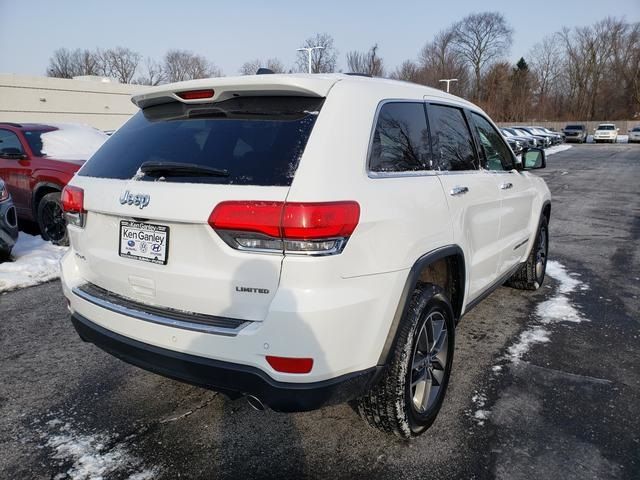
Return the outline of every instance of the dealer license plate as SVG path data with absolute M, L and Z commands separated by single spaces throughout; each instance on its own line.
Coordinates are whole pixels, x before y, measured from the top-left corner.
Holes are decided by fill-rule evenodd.
M 169 228 L 168 226 L 147 223 L 122 220 L 120 224 L 119 256 L 163 265 L 167 265 L 168 256 Z

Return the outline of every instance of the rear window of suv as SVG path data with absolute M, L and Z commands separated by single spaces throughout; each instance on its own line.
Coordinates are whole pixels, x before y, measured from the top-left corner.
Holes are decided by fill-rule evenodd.
M 158 177 L 141 174 L 140 168 L 145 162 L 195 165 L 225 172 L 224 175 L 188 175 L 177 172 L 161 179 L 165 181 L 270 186 L 286 186 L 290 185 L 324 99 L 307 97 L 240 97 L 214 103 L 189 105 L 177 102 L 149 107 L 139 112 L 113 135 L 77 173 L 82 176 L 117 179 L 132 179 L 157 181 Z

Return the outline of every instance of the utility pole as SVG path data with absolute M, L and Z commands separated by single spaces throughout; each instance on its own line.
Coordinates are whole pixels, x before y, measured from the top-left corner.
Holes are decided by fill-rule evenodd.
M 446 92 L 449 93 L 450 89 L 450 83 L 452 82 L 456 82 L 459 80 L 456 78 L 452 79 L 440 79 L 439 82 L 445 82 L 446 84 Z
M 298 48 L 297 51 L 306 51 L 308 55 L 308 73 L 312 73 L 312 51 L 315 49 L 323 49 L 326 47 L 320 46 L 315 46 L 313 47 L 306 47 Z

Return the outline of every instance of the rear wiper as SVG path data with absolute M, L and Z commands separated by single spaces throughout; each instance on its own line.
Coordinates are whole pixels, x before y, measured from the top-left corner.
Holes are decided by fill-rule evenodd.
M 229 172 L 224 169 L 220 169 L 196 164 L 175 162 L 155 161 L 146 161 L 139 167 L 139 172 L 145 175 L 157 177 L 200 177 L 204 176 L 221 177 L 225 177 L 229 176 Z

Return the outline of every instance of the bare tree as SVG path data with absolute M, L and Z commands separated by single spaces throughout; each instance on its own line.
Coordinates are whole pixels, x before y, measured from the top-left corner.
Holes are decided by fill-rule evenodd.
M 529 54 L 531 58 L 531 68 L 535 83 L 535 93 L 537 102 L 538 112 L 541 118 L 546 118 L 548 98 L 552 90 L 557 87 L 562 72 L 563 62 L 563 55 L 558 37 L 556 34 L 546 37 L 539 43 L 534 46 Z
M 456 51 L 473 71 L 475 83 L 475 97 L 480 98 L 482 73 L 486 67 L 506 54 L 511 45 L 512 39 L 512 30 L 501 13 L 495 12 L 486 12 L 469 15 L 455 24 L 453 28 L 454 32 L 453 43 Z
M 168 82 L 175 82 L 201 78 L 221 76 L 222 74 L 221 70 L 204 57 L 185 50 L 170 50 L 165 54 L 163 70 Z
M 143 73 L 136 79 L 135 83 L 142 85 L 157 86 L 165 81 L 165 77 L 162 64 L 150 58 L 147 58 L 142 69 Z
M 439 79 L 454 78 L 459 79 L 454 87 L 454 91 L 459 95 L 464 93 L 468 84 L 468 68 L 454 49 L 454 45 L 455 31 L 452 28 L 438 32 L 432 41 L 427 43 L 419 53 L 418 63 L 423 72 L 424 84 L 434 87 L 440 87 Z
M 244 63 L 240 69 L 240 73 L 243 75 L 254 75 L 259 68 L 267 68 L 271 70 L 275 73 L 285 73 L 286 71 L 283 63 L 277 58 L 271 58 L 264 61 L 258 59 Z
M 384 76 L 384 71 L 383 60 L 378 54 L 378 45 L 375 44 L 366 52 L 351 51 L 346 54 L 347 64 L 350 71 L 356 73 L 364 73 L 376 77 L 380 77 Z
M 308 48 L 318 46 L 324 47 L 321 49 L 316 49 L 312 51 L 312 72 L 317 73 L 331 73 L 335 71 L 337 58 L 338 53 L 334 46 L 334 40 L 328 33 L 319 33 L 314 36 L 309 38 L 304 42 L 303 47 Z M 296 66 L 298 72 L 308 72 L 308 55 L 306 51 L 300 51 L 297 56 Z
M 103 73 L 106 76 L 114 78 L 123 83 L 131 83 L 141 58 L 140 54 L 128 48 L 122 47 L 108 49 L 101 51 L 100 49 L 97 54 L 100 61 Z
M 410 60 L 406 60 L 390 74 L 390 78 L 398 80 L 408 81 L 418 83 L 424 83 L 420 81 L 423 73 L 420 67 L 414 62 Z
M 66 78 L 71 78 L 82 75 L 96 75 L 101 74 L 100 60 L 97 54 L 88 50 L 77 49 L 73 51 L 65 48 L 60 48 L 55 51 L 49 61 L 49 65 L 47 69 L 47 75 L 51 77 Z

